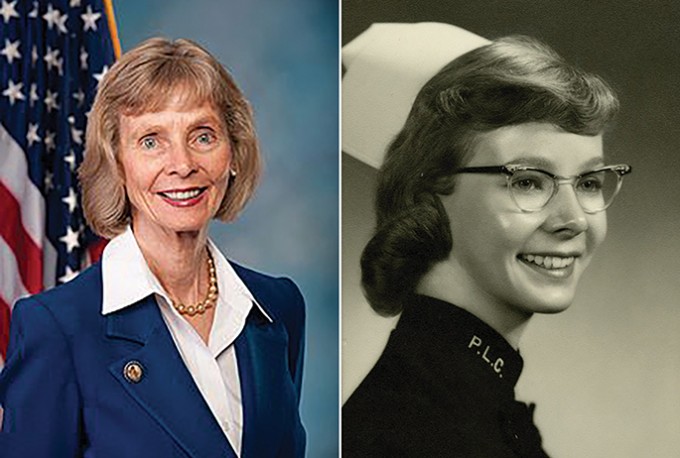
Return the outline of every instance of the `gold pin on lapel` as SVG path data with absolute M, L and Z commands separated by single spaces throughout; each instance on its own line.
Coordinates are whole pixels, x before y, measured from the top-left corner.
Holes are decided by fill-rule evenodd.
M 143 366 L 137 361 L 128 361 L 123 370 L 123 374 L 126 380 L 131 383 L 139 383 L 143 376 Z

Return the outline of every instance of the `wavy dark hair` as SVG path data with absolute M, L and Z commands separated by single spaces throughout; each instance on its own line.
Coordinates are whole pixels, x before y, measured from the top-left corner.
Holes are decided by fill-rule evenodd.
M 427 82 L 417 96 L 403 128 L 388 147 L 383 165 L 379 171 L 376 202 L 377 226 L 375 233 L 363 251 L 361 262 L 364 293 L 375 311 L 384 316 L 397 315 L 421 278 L 436 262 L 446 259 L 453 247 L 449 219 L 439 196 L 452 194 L 454 186 L 454 172 L 468 161 L 477 134 L 502 127 L 530 122 L 550 123 L 568 132 L 583 135 L 599 135 L 612 120 L 619 108 L 618 100 L 612 89 L 599 77 L 572 66 L 548 46 L 533 38 L 522 36 L 511 36 L 498 39 L 487 45 L 469 52 L 452 61 Z

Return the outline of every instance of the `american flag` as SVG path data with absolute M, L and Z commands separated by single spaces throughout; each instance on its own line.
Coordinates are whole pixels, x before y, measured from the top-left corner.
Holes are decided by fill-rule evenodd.
M 5 358 L 12 304 L 18 298 L 70 280 L 96 255 L 94 248 L 102 245 L 86 226 L 80 205 L 80 193 L 76 173 L 84 152 L 84 135 L 87 113 L 93 100 L 98 82 L 110 67 L 119 51 L 112 11 L 111 0 L 0 0 L 0 357 L 0 369 Z

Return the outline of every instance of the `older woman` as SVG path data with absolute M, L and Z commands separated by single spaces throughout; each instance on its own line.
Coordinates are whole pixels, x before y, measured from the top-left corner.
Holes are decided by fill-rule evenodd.
M 517 349 L 524 330 L 534 313 L 559 313 L 572 303 L 579 279 L 606 234 L 606 210 L 620 189 L 622 177 L 631 170 L 628 165 L 605 165 L 602 134 L 618 109 L 618 100 L 602 79 L 571 66 L 546 45 L 527 37 L 506 37 L 489 42 L 454 28 L 452 35 L 434 45 L 441 49 L 452 39 L 455 50 L 471 45 L 427 81 L 417 95 L 404 126 L 390 144 L 378 176 L 377 203 L 377 229 L 362 255 L 362 280 L 366 296 L 374 310 L 383 315 L 402 314 L 379 360 L 343 407 L 343 457 L 409 456 L 500 457 L 546 457 L 529 408 L 515 399 L 514 387 L 524 364 Z M 370 44 L 363 43 L 360 50 L 384 65 Z M 443 27 L 431 25 L 429 39 Z M 403 29 L 399 36 L 402 43 L 410 43 Z M 375 42 L 390 42 L 381 35 Z
M 80 171 L 86 220 L 98 234 L 112 239 L 98 262 L 70 283 L 18 302 L 14 309 L 8 358 L 0 380 L 0 401 L 5 411 L 0 456 L 228 457 L 304 456 L 305 434 L 299 415 L 304 333 L 304 302 L 298 289 L 290 279 L 270 277 L 230 262 L 207 237 L 210 220 L 233 221 L 253 192 L 259 175 L 260 160 L 250 107 L 230 75 L 207 51 L 187 40 L 150 39 L 123 56 L 103 79 L 88 121 L 87 155 Z

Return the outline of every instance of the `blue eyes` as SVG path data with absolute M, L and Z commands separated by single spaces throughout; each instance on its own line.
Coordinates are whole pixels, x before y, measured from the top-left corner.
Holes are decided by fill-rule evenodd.
M 196 142 L 202 145 L 208 145 L 212 144 L 216 140 L 215 136 L 209 133 L 202 133 L 196 137 Z
M 141 144 L 144 149 L 149 150 L 155 149 L 158 145 L 158 142 L 156 138 L 152 137 L 146 137 L 142 139 Z
M 218 141 L 218 137 L 214 133 L 205 131 L 200 133 L 190 140 L 190 146 L 200 149 L 212 146 Z M 142 138 L 140 141 L 141 148 L 149 151 L 158 149 L 160 146 L 160 141 L 156 134 L 154 134 Z

